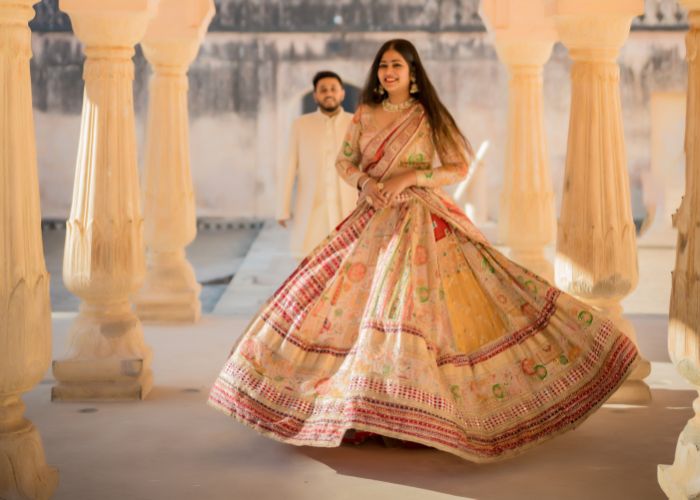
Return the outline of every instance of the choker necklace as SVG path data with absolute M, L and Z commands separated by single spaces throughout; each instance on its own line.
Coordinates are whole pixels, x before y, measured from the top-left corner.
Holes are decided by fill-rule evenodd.
M 399 104 L 394 104 L 390 102 L 388 98 L 382 100 L 382 106 L 385 111 L 390 112 L 398 112 L 407 109 L 415 103 L 416 99 L 410 96 L 408 99 Z

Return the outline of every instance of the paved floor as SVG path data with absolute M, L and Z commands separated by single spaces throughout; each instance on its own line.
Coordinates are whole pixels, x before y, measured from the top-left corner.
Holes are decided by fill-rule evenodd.
M 673 250 L 640 251 L 640 286 L 625 302 L 638 332 L 641 351 L 652 363 L 652 374 L 647 380 L 653 391 L 653 403 L 643 407 L 606 405 L 578 429 L 505 463 L 478 466 L 439 451 L 386 448 L 372 444 L 331 449 L 298 448 L 270 441 L 205 406 L 207 392 L 232 345 L 256 309 L 295 265 L 286 250 L 286 232 L 268 223 L 238 264 L 225 263 L 228 250 L 245 243 L 217 242 L 203 245 L 200 264 L 196 252 L 191 256 L 197 272 L 218 261 L 211 252 L 221 251 L 222 262 L 211 267 L 210 280 L 234 270 L 235 276 L 214 309 L 196 325 L 175 327 L 145 326 L 145 338 L 154 351 L 155 388 L 147 401 L 122 403 L 50 403 L 49 394 L 53 380 L 49 370 L 44 381 L 24 396 L 28 416 L 42 434 L 48 462 L 59 469 L 60 483 L 54 498 L 62 500 L 103 499 L 231 499 L 235 500 L 298 499 L 435 499 L 452 498 L 505 499 L 651 499 L 664 498 L 656 482 L 656 464 L 672 462 L 677 436 L 692 412 L 691 403 L 696 394 L 673 369 L 666 352 L 666 312 L 671 279 L 661 279 L 672 266 Z M 67 332 L 75 313 L 58 311 L 54 315 L 54 359 L 61 359 L 68 343 Z
M 206 316 L 198 325 L 185 327 L 145 327 L 146 342 L 154 349 L 155 388 L 147 401 L 123 403 L 50 403 L 51 375 L 24 397 L 28 415 L 42 434 L 48 462 L 60 470 L 60 484 L 54 498 L 58 500 L 189 499 L 240 500 L 365 499 L 414 500 L 452 498 L 503 499 L 658 499 L 664 497 L 656 484 L 656 464 L 672 462 L 677 435 L 692 413 L 691 402 L 696 395 L 678 376 L 666 356 L 664 336 L 666 320 L 658 315 L 633 316 L 643 352 L 653 361 L 653 371 L 648 381 L 653 389 L 653 403 L 646 407 L 606 406 L 576 430 L 505 463 L 477 466 L 440 451 L 386 448 L 372 444 L 331 449 L 296 448 L 267 439 L 204 405 L 207 392 L 235 339 L 248 321 L 243 317 Z M 67 331 L 74 313 L 59 313 L 54 316 L 54 358 L 61 358 L 67 344 Z

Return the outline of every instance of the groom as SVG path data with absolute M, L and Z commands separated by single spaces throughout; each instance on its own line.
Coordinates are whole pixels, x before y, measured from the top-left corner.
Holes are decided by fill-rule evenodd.
M 277 198 L 276 217 L 280 226 L 287 227 L 287 221 L 292 220 L 291 251 L 294 257 L 300 260 L 313 250 L 356 206 L 358 191 L 345 183 L 336 173 L 335 161 L 345 133 L 352 119 L 352 114 L 345 112 L 341 106 L 345 93 L 341 77 L 332 71 L 321 71 L 313 77 L 313 97 L 318 106 L 317 111 L 303 115 L 294 121 L 290 135 L 288 163 L 278 177 L 279 194 Z M 293 211 L 291 205 L 292 191 L 297 180 L 297 192 Z

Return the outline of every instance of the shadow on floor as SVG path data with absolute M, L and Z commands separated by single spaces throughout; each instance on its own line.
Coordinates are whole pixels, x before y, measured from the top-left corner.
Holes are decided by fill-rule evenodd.
M 692 417 L 691 402 L 698 395 L 692 391 L 654 390 L 651 406 L 631 406 L 613 405 L 605 406 L 577 429 L 540 445 L 515 458 L 492 464 L 474 464 L 447 453 L 431 449 L 388 448 L 376 443 L 370 442 L 357 446 L 345 444 L 338 448 L 296 447 L 297 453 L 326 465 L 342 475 L 415 487 L 423 490 L 482 500 L 522 498 L 532 499 L 553 498 L 591 498 L 586 487 L 595 484 L 595 498 L 616 500 L 624 498 L 647 499 L 665 498 L 656 482 L 656 468 L 659 463 L 672 463 L 676 438 L 688 418 Z M 571 469 L 578 471 L 572 479 Z

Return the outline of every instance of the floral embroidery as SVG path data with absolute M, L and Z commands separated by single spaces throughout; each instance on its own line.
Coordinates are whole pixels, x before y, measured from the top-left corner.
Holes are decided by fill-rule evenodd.
M 344 155 L 349 158 L 353 155 L 353 148 L 351 144 L 347 141 L 344 141 L 342 146 L 342 150 Z

